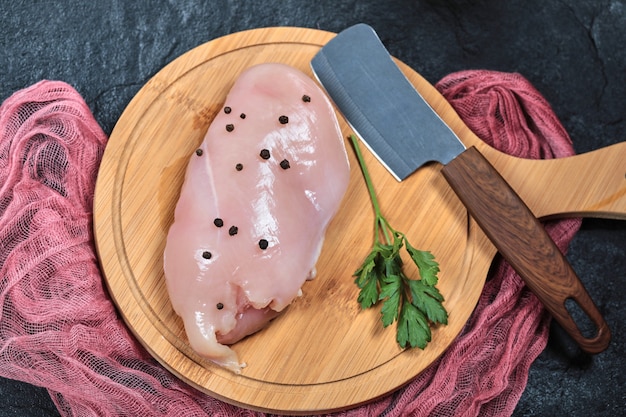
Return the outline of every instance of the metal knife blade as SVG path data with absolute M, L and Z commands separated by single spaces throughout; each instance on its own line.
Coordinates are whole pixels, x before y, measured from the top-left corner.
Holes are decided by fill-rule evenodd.
M 358 24 L 341 32 L 320 50 L 311 62 L 313 72 L 355 132 L 387 169 L 400 181 L 408 176 L 426 162 L 437 161 L 443 164 L 441 172 L 474 219 L 503 256 L 519 274 L 560 324 L 584 350 L 590 353 L 598 353 L 607 348 L 610 341 L 610 330 L 599 311 L 570 265 L 531 211 L 483 155 L 474 147 L 467 148 L 429 105 L 399 69 L 372 28 L 364 24 Z M 596 327 L 595 336 L 585 337 L 564 304 L 571 299 L 577 303 Z
M 353 129 L 378 159 L 398 181 L 403 180 L 426 162 L 438 161 L 445 165 L 466 149 L 464 145 L 414 88 L 391 59 L 389 54 L 372 28 L 363 23 L 342 32 L 322 49 L 311 62 L 314 73 L 342 112 Z

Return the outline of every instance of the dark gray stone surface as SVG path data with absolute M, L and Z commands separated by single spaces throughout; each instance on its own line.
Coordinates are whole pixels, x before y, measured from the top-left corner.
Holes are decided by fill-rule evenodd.
M 295 0 L 274 1 L 248 0 L 125 2 L 121 1 L 21 1 L 3 2 L 0 8 L 0 100 L 43 79 L 58 79 L 73 85 L 84 97 L 104 131 L 109 134 L 128 102 L 146 81 L 170 61 L 197 45 L 236 31 L 265 26 L 295 26 L 317 28 L 335 32 L 359 21 L 374 26 L 390 51 L 433 83 L 456 70 L 485 69 L 522 73 L 545 96 L 572 137 L 576 150 L 580 153 L 626 140 L 626 2 L 619 0 L 509 0 L 405 0 L 319 1 Z M 568 257 L 610 325 L 614 338 L 608 351 L 592 357 L 581 353 L 555 324 L 547 348 L 532 366 L 527 387 L 515 411 L 514 416 L 621 416 L 626 405 L 626 341 L 624 289 L 626 282 L 626 222 L 612 220 L 587 220 L 569 249 Z M 44 389 L 14 381 L 0 379 L 0 416 L 52 416 L 59 415 Z

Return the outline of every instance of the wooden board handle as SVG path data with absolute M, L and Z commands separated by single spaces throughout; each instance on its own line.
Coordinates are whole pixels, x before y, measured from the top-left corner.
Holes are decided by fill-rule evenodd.
M 470 147 L 442 169 L 443 175 L 464 204 L 472 216 L 502 255 L 520 275 L 557 321 L 578 344 L 587 353 L 598 353 L 606 349 L 610 341 L 610 331 L 608 326 L 571 266 L 547 233 L 542 225 L 526 205 L 482 154 L 474 147 Z M 597 333 L 591 338 L 585 337 L 567 309 L 565 303 L 569 299 L 573 299 L 588 316 L 597 328 Z
M 626 220 L 626 142 L 621 142 L 600 149 L 567 157 L 551 159 L 522 159 L 504 155 L 483 143 L 478 143 L 477 147 L 529 207 L 538 219 L 548 219 L 582 217 L 590 217 Z

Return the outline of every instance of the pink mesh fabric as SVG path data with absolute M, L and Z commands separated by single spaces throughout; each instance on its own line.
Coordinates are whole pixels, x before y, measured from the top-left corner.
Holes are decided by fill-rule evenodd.
M 0 375 L 47 388 L 62 416 L 234 416 L 260 416 L 264 415 L 220 402 L 184 384 L 164 369 L 135 341 L 117 315 L 103 287 L 94 248 L 91 221 L 93 192 L 98 165 L 107 139 L 78 93 L 66 83 L 43 81 L 11 96 L 0 108 Z M 479 304 L 463 331 L 443 356 L 407 386 L 376 402 L 338 414 L 348 416 L 388 415 L 494 416 L 511 415 L 526 384 L 529 366 L 546 345 L 549 318 L 541 305 L 506 263 L 498 261 L 484 288 Z M 469 71 L 452 74 L 436 84 L 473 131 L 494 147 L 523 158 L 553 158 L 574 154 L 570 140 L 544 98 L 520 75 L 481 71 Z M 566 220 L 545 225 L 563 252 L 580 225 L 580 220 Z

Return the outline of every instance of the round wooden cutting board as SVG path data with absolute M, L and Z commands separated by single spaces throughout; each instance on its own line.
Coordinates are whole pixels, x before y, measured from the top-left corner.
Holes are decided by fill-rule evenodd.
M 312 75 L 308 64 L 320 47 L 333 37 L 333 33 L 301 28 L 265 28 L 232 34 L 197 47 L 165 67 L 140 90 L 119 119 L 105 151 L 96 187 L 94 217 L 97 250 L 110 294 L 131 331 L 158 361 L 181 379 L 212 396 L 246 408 L 288 414 L 309 414 L 350 408 L 383 396 L 407 383 L 439 357 L 459 333 L 476 305 L 495 250 L 476 226 L 440 174 L 438 165 L 426 166 L 400 184 L 363 148 L 383 211 L 394 228 L 404 232 L 414 247 L 432 251 L 441 266 L 439 288 L 446 300 L 444 304 L 449 313 L 449 324 L 434 329 L 432 341 L 425 350 L 400 350 L 395 341 L 395 328 L 382 329 L 379 309 L 361 310 L 356 300 L 359 293 L 352 276 L 370 250 L 373 242 L 373 213 L 367 191 L 350 144 L 346 143 L 352 166 L 350 185 L 340 210 L 330 226 L 317 267 L 317 278 L 303 285 L 303 295 L 265 329 L 232 346 L 247 366 L 239 376 L 198 356 L 188 344 L 183 325 L 171 307 L 164 282 L 162 256 L 188 159 L 198 146 L 215 114 L 219 111 L 233 82 L 244 69 L 262 62 L 283 62 Z M 413 70 L 398 63 L 418 89 L 434 89 Z M 338 115 L 345 136 L 352 133 L 344 120 Z M 409 268 L 409 275 L 417 277 L 417 270 Z

